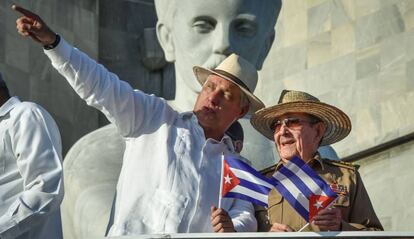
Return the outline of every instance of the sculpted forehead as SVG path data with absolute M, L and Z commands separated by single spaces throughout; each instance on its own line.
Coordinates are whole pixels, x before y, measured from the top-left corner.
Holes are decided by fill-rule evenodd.
M 218 16 L 216 17 L 225 16 L 234 16 L 240 14 L 251 14 L 261 19 L 266 19 L 267 24 L 271 23 L 270 25 L 274 26 L 281 7 L 281 1 L 277 0 L 224 0 L 207 0 L 209 1 L 201 0 L 155 0 L 155 5 L 158 17 L 162 21 L 166 23 L 171 22 L 174 15 L 177 14 L 184 15 L 190 18 L 195 15 Z

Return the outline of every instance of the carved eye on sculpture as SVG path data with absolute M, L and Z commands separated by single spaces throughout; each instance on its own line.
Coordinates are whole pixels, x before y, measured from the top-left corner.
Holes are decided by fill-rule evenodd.
M 239 36 L 246 37 L 253 37 L 256 35 L 257 31 L 257 23 L 248 19 L 238 19 L 233 23 L 233 27 L 235 31 Z
M 199 33 L 204 34 L 208 33 L 214 30 L 216 26 L 217 22 L 213 19 L 209 17 L 196 17 L 198 18 L 194 19 L 192 26 L 195 31 Z

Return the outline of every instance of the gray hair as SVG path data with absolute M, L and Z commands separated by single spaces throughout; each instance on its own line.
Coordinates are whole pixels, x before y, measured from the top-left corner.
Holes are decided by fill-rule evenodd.
M 240 95 L 240 107 L 243 108 L 247 106 L 250 106 L 250 102 L 246 94 L 241 90 L 240 89 L 241 94 Z

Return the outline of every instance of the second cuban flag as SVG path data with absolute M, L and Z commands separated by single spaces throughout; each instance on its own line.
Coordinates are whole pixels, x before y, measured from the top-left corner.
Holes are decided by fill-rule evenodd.
M 268 195 L 270 191 L 273 187 L 270 183 L 270 180 L 262 175 L 249 165 L 237 158 L 230 156 L 225 156 L 223 161 L 222 182 L 222 187 L 221 196 L 224 197 L 237 198 L 249 201 L 256 204 L 264 206 L 268 206 Z
M 313 220 L 311 219 L 321 210 L 327 207 L 333 203 L 337 197 L 337 195 L 330 187 L 311 167 L 298 157 L 294 157 L 285 164 L 279 168 L 273 176 L 272 183 L 279 192 L 302 217 L 309 222 Z

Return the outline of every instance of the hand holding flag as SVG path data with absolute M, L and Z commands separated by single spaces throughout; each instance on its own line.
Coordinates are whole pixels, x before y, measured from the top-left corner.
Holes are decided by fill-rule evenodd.
M 231 218 L 227 212 L 227 211 L 221 208 L 217 208 L 213 206 L 211 208 L 211 222 L 214 232 L 235 232 L 235 229 Z

